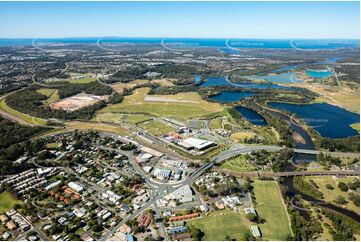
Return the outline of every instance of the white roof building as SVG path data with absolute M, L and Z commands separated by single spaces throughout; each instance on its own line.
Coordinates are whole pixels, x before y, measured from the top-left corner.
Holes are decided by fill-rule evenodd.
M 215 143 L 212 141 L 204 140 L 196 138 L 194 138 L 190 137 L 192 138 L 188 138 L 184 140 L 183 139 L 183 143 L 187 144 L 199 150 L 202 150 L 209 147 Z
M 68 184 L 69 188 L 70 188 L 75 191 L 79 193 L 83 191 L 84 189 L 84 187 L 79 184 L 75 182 L 69 182 Z
M 183 203 L 186 202 L 191 202 L 193 199 L 193 193 L 189 185 L 184 185 L 171 193 L 165 196 L 165 199 L 169 200 L 173 199 L 178 200 L 178 201 Z

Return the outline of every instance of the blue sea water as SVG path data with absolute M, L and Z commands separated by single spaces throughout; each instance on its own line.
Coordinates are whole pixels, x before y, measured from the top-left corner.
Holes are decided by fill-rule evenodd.
M 331 49 L 347 47 L 352 47 L 359 48 L 359 40 L 310 40 L 307 44 L 300 47 L 301 46 L 296 44 L 301 41 L 293 41 L 291 45 L 291 39 L 231 39 L 199 38 L 146 38 L 124 37 L 86 37 L 82 38 L 41 38 L 34 40 L 38 44 L 48 44 L 52 43 L 69 44 L 95 44 L 98 42 L 102 44 L 116 43 L 121 44 L 162 44 L 167 47 L 177 49 L 197 47 L 212 47 L 224 50 L 229 49 L 234 51 L 225 51 L 231 53 L 237 53 L 237 49 L 254 48 L 271 48 L 278 49 L 282 48 L 289 49 L 296 45 L 298 48 L 309 49 Z M 0 46 L 31 46 L 34 39 L 30 38 L 14 39 L 16 38 L 2 38 L 0 41 Z M 302 42 L 306 42 L 308 40 L 302 40 Z
M 319 132 L 321 136 L 325 137 L 334 138 L 343 138 L 358 135 L 358 132 L 349 125 L 355 123 L 360 122 L 360 115 L 332 105 L 324 103 L 308 104 L 294 104 L 274 102 L 267 103 L 274 108 L 282 110 L 286 110 L 300 117 L 312 127 Z

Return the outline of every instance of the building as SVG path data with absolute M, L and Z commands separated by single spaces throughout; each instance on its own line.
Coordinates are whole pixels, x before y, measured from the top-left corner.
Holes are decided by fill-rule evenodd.
M 181 226 L 183 227 L 179 227 L 167 229 L 168 234 L 176 234 L 188 232 L 188 228 L 185 226 Z
M 258 216 L 256 210 L 253 208 L 244 208 L 244 210 L 246 214 L 251 214 L 249 213 L 256 215 L 254 216 Z
M 174 177 L 175 180 L 180 180 L 182 177 L 183 171 L 181 170 L 177 170 Z
M 136 162 L 140 164 L 149 162 L 150 160 L 153 156 L 152 154 L 148 153 L 143 153 L 145 154 L 141 154 L 139 155 L 135 158 Z
M 212 141 L 210 141 L 194 138 L 191 137 L 191 138 L 184 139 L 182 143 L 186 144 L 190 146 L 199 151 L 204 150 L 216 144 Z
M 155 168 L 154 173 L 153 171 L 153 175 L 157 177 L 159 179 L 168 179 L 170 177 L 171 173 L 171 171 L 166 169 L 159 168 Z
M 258 226 L 254 225 L 253 224 L 250 228 L 250 229 L 252 233 L 253 237 L 261 237 L 261 233 Z
M 12 221 L 8 221 L 10 222 L 7 222 L 5 226 L 10 230 L 15 230 L 17 228 L 16 224 Z
M 148 213 L 144 213 L 140 216 L 139 216 L 137 221 L 138 223 L 138 227 L 144 227 L 144 228 L 148 227 L 151 222 L 151 217 Z
M 70 189 L 74 190 L 74 191 L 79 193 L 83 191 L 84 189 L 85 188 L 81 185 L 75 182 L 69 182 L 68 185 Z
M 191 213 L 193 214 L 189 214 L 180 216 L 174 216 L 169 218 L 169 221 L 172 222 L 186 220 L 195 218 L 199 217 L 199 213 Z
M 174 199 L 179 201 L 180 202 L 184 203 L 185 202 L 191 202 L 193 199 L 193 193 L 189 185 L 184 185 L 171 193 L 165 196 L 166 201 L 167 200 L 171 200 Z
M 0 221 L 3 223 L 7 221 L 8 221 L 8 217 L 6 215 L 2 214 L 0 216 Z

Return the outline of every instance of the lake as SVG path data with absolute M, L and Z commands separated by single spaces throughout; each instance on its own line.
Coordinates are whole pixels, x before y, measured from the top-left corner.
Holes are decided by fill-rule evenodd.
M 263 116 L 260 115 L 260 114 L 253 110 L 245 107 L 239 106 L 240 107 L 236 107 L 236 109 L 244 118 L 250 122 L 255 125 L 263 126 L 267 125 L 267 121 L 265 120 Z
M 306 73 L 309 77 L 316 78 L 327 78 L 333 75 L 333 72 L 327 69 L 325 70 L 314 70 L 308 69 L 307 71 L 306 69 Z
M 249 88 L 262 89 L 267 89 L 271 88 L 276 89 L 283 89 L 287 90 L 288 89 L 292 89 L 289 87 L 279 86 L 279 85 L 271 83 L 262 84 L 246 83 L 235 83 L 230 81 L 225 77 L 221 76 L 219 77 L 208 77 L 206 81 L 201 84 L 200 87 L 222 86 L 233 87 Z
M 248 92 L 230 91 L 222 91 L 220 94 L 211 96 L 210 95 L 209 99 L 219 102 L 235 102 L 248 97 L 255 95 L 255 93 L 253 92 Z
M 284 73 L 275 75 L 255 75 L 245 76 L 243 77 L 252 80 L 262 79 L 270 82 L 277 83 L 302 83 L 303 81 L 296 78 L 294 74 L 295 73 L 290 72 L 286 72 L 288 73 Z
M 349 125 L 359 122 L 360 118 L 359 114 L 348 111 L 339 107 L 324 103 L 308 104 L 294 104 L 274 102 L 269 102 L 268 105 L 274 108 L 288 111 L 300 117 L 324 137 L 335 138 L 343 138 L 352 136 L 360 134 Z

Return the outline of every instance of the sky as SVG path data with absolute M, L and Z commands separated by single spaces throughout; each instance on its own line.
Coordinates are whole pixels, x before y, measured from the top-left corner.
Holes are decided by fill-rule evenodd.
M 359 39 L 360 20 L 360 6 L 358 1 L 354 2 L 0 2 L 0 38 L 85 37 L 103 37 L 107 36 L 128 37 L 186 37 L 209 38 L 267 38 L 271 39 L 294 38 L 312 38 Z

